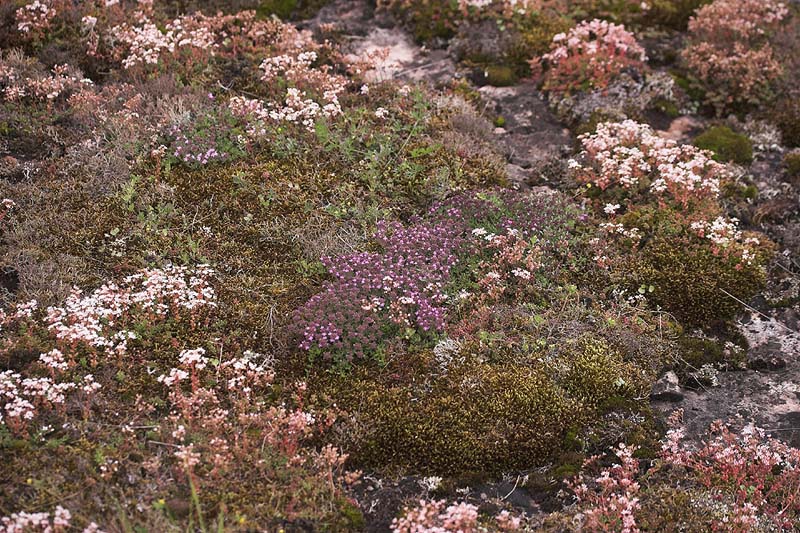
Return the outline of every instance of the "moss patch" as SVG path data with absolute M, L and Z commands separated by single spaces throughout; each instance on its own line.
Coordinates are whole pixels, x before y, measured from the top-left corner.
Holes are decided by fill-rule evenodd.
M 654 286 L 654 291 L 650 299 L 673 314 L 685 325 L 693 327 L 709 327 L 718 322 L 732 319 L 742 307 L 737 300 L 747 301 L 758 292 L 765 282 L 765 274 L 759 266 L 754 265 L 737 269 L 732 262 L 716 255 L 707 247 L 687 246 L 678 239 L 656 237 L 642 250 L 639 263 L 634 265 L 635 277 Z
M 721 162 L 733 162 L 739 164 L 749 164 L 753 161 L 752 142 L 745 136 L 737 133 L 725 126 L 714 126 L 695 138 L 694 143 L 697 147 L 715 152 L 714 159 Z

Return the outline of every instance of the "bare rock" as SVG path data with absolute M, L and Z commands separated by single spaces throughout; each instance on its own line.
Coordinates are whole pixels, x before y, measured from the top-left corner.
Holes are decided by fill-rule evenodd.
M 676 373 L 672 371 L 667 371 L 654 385 L 651 394 L 651 399 L 662 401 L 676 402 L 684 400 L 684 395 L 681 389 L 679 379 Z
M 770 343 L 756 350 L 751 351 L 748 355 L 748 365 L 750 369 L 763 371 L 766 370 L 770 371 L 779 370 L 785 368 L 787 364 L 786 357 L 780 350 L 780 346 L 774 346 L 775 343 Z

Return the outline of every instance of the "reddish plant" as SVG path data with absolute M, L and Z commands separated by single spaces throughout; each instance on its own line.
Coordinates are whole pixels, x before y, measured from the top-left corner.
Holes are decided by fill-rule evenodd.
M 780 528 L 793 529 L 800 517 L 800 450 L 767 435 L 765 431 L 750 424 L 737 434 L 718 421 L 711 425 L 711 436 L 696 450 L 684 443 L 682 430 L 674 429 L 669 432 L 662 449 L 662 457 L 667 464 L 685 467 L 695 482 L 709 490 L 713 496 L 721 500 L 733 499 L 732 519 L 729 523 L 718 519 L 714 524 L 716 530 L 741 532 L 748 531 L 760 521 L 767 519 Z
M 683 52 L 683 58 L 689 71 L 701 82 L 706 92 L 706 100 L 719 113 L 736 106 L 757 104 L 770 98 L 771 85 L 782 73 L 782 66 L 776 57 L 770 42 L 771 35 L 777 31 L 788 13 L 785 4 L 772 0 L 717 0 L 712 4 L 702 7 L 689 22 L 689 43 Z
M 532 74 L 542 76 L 544 90 L 557 93 L 569 93 L 591 89 L 604 89 L 626 69 L 633 69 L 641 72 L 645 70 L 647 57 L 644 50 L 637 42 L 634 36 L 621 25 L 614 24 L 604 20 L 594 19 L 579 24 L 566 33 L 560 33 L 554 36 L 550 52 L 530 62 Z

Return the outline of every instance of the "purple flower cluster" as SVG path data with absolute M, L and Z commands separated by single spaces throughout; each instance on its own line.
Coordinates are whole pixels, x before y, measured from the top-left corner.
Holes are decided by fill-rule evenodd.
M 176 158 L 187 164 L 194 164 L 205 165 L 211 162 L 218 161 L 222 161 L 228 158 L 228 154 L 223 151 L 218 151 L 216 137 L 213 133 L 208 136 L 194 136 L 190 137 L 181 131 L 180 127 L 174 126 L 171 131 L 171 135 L 173 138 L 173 150 L 172 155 Z
M 397 222 L 379 222 L 374 239 L 380 247 L 380 252 L 363 252 L 322 259 L 332 278 L 321 291 L 295 312 L 293 320 L 301 349 L 344 363 L 376 354 L 387 337 L 411 334 L 428 339 L 444 329 L 446 322 L 446 303 L 454 268 L 462 263 L 464 258 L 486 252 L 471 234 L 476 226 L 502 232 L 512 229 L 524 238 L 547 237 L 551 228 L 564 228 L 563 220 L 570 214 L 564 202 L 552 197 L 499 189 L 484 193 L 464 193 L 434 205 L 425 218 L 416 218 L 407 226 Z
M 302 327 L 300 347 L 306 350 L 319 349 L 328 357 L 338 355 L 345 361 L 363 357 L 377 350 L 382 339 L 389 333 L 410 329 L 423 336 L 442 330 L 445 324 L 445 310 L 443 305 L 448 296 L 443 292 L 452 267 L 458 260 L 458 253 L 466 243 L 460 224 L 454 221 L 440 220 L 430 223 L 422 221 L 407 228 L 398 223 L 380 223 L 375 237 L 383 249 L 381 253 L 365 252 L 322 259 L 333 279 L 327 283 L 324 291 L 311 298 L 296 314 L 295 323 Z

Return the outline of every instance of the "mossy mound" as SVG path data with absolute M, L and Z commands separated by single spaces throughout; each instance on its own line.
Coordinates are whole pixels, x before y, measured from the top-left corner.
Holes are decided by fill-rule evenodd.
M 759 291 L 765 282 L 765 273 L 759 265 L 740 266 L 734 261 L 715 255 L 709 246 L 687 246 L 681 239 L 656 236 L 641 251 L 639 260 L 632 265 L 633 278 L 653 286 L 654 290 L 648 299 L 675 315 L 683 325 L 691 327 L 709 327 L 719 322 L 732 319 L 741 308 L 741 301 L 747 301 Z
M 514 85 L 518 80 L 518 76 L 512 68 L 504 65 L 490 65 L 485 70 L 486 80 L 488 84 L 500 87 Z
M 649 3 L 649 8 L 644 15 L 642 24 L 648 26 L 655 26 L 678 30 L 685 30 L 689 20 L 694 14 L 697 9 L 705 5 L 709 4 L 714 0 L 654 0 Z
M 714 159 L 721 162 L 732 162 L 745 165 L 751 163 L 753 158 L 752 142 L 745 136 L 737 133 L 725 126 L 714 126 L 695 138 L 694 143 L 697 147 L 715 152 Z
M 262 17 L 269 17 L 274 15 L 284 20 L 300 20 L 312 17 L 315 14 L 323 7 L 331 1 L 329 0 L 262 0 L 259 4 L 256 10 L 257 14 Z
M 619 398 L 629 408 L 647 387 L 645 374 L 602 339 L 588 336 L 566 344 L 545 364 L 489 363 L 470 358 L 459 366 L 442 374 L 423 360 L 417 371 L 405 376 L 376 377 L 363 369 L 344 377 L 328 377 L 323 388 L 328 398 L 349 414 L 339 433 L 347 440 L 353 465 L 393 472 L 447 475 L 489 475 L 541 465 L 561 455 L 565 438 L 572 432 L 579 431 L 606 410 L 620 406 Z
M 742 368 L 746 362 L 745 352 L 735 346 L 728 347 L 716 340 L 705 338 L 686 336 L 682 336 L 678 342 L 682 356 L 686 364 L 694 369 L 698 369 L 705 365 L 712 365 L 719 368 Z

